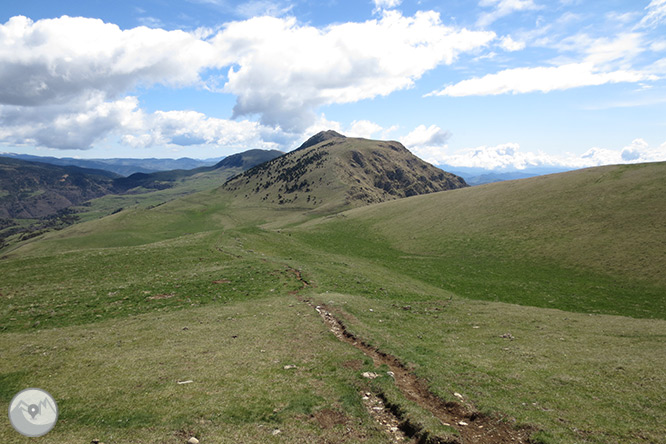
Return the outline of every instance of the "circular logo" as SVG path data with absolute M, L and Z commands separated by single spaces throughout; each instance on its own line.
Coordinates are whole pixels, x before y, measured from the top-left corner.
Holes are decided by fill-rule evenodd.
M 46 391 L 36 388 L 29 388 L 22 391 L 15 395 L 10 404 L 9 411 L 9 418 L 12 425 L 16 431 L 25 436 L 30 437 L 39 437 L 44 435 L 50 431 L 56 424 L 58 415 L 57 404 L 51 395 Z

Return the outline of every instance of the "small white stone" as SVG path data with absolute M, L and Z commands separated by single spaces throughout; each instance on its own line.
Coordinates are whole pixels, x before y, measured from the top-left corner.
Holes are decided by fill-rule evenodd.
M 272 431 L 272 435 L 275 436 L 280 434 L 281 432 L 281 430 L 280 429 L 276 429 Z
M 291 364 L 289 365 L 285 365 L 284 368 L 286 370 L 292 369 L 296 369 L 298 367 L 295 365 L 291 365 Z
M 463 396 L 459 393 L 455 392 L 454 395 L 456 397 L 460 399 L 461 400 L 463 400 Z
M 192 437 L 186 442 L 189 444 L 199 444 L 199 440 L 197 438 L 193 437 Z
M 365 372 L 361 375 L 364 377 L 370 379 L 374 379 L 378 377 L 379 376 L 377 373 L 371 372 Z
M 458 424 L 458 425 L 462 426 L 466 426 L 468 425 L 467 423 L 463 421 L 459 421 Z

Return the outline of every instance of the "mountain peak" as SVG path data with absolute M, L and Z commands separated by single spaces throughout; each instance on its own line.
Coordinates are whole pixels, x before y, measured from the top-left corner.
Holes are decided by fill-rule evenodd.
M 326 131 L 312 137 L 298 149 L 246 171 L 226 182 L 223 189 L 251 205 L 262 206 L 270 205 L 295 207 L 322 212 L 328 212 L 405 197 L 463 187 L 467 185 L 462 178 L 445 172 L 423 161 L 411 153 L 398 142 L 345 137 L 333 131 Z
M 304 149 L 313 146 L 330 139 L 337 138 L 345 138 L 347 137 L 333 130 L 329 130 L 325 131 L 322 131 L 316 134 L 305 141 L 297 150 Z

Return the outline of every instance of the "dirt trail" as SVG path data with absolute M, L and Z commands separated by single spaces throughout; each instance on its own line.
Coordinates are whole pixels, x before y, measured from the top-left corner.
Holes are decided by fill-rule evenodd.
M 461 439 L 452 441 L 439 440 L 435 437 L 428 437 L 430 442 L 436 443 L 489 444 L 509 444 L 530 443 L 529 436 L 533 430 L 516 428 L 501 419 L 480 414 L 470 406 L 455 402 L 446 402 L 429 391 L 426 383 L 418 378 L 406 368 L 404 364 L 395 357 L 381 351 L 357 338 L 349 332 L 341 321 L 325 306 L 315 306 L 311 301 L 300 298 L 303 302 L 307 303 L 318 312 L 328 327 L 337 338 L 361 350 L 365 354 L 372 358 L 375 366 L 387 365 L 393 373 L 396 385 L 406 398 L 429 411 L 445 425 L 453 427 L 459 432 Z M 290 269 L 302 283 L 304 288 L 311 285 L 302 278 L 300 271 Z M 407 436 L 415 438 L 425 438 L 416 436 L 413 429 Z M 403 424 L 402 428 L 409 433 L 410 424 Z

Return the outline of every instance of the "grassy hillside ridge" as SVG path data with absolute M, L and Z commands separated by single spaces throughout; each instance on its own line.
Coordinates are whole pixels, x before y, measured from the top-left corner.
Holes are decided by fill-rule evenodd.
M 222 189 L 252 205 L 277 206 L 287 206 L 331 212 L 346 208 L 391 200 L 414 195 L 453 189 L 466 186 L 463 179 L 440 170 L 416 157 L 399 143 L 346 137 L 332 131 L 316 134 L 296 150 L 245 172 L 227 182 Z
M 381 263 L 394 273 L 406 274 L 465 297 L 586 312 L 593 312 L 666 319 L 666 279 L 663 274 L 666 264 L 666 232 L 663 228 L 666 212 L 666 163 L 603 167 L 510 182 L 506 182 L 415 197 L 351 210 L 329 218 L 314 220 L 292 230 L 292 234 L 312 248 Z
M 666 218 L 666 162 L 648 164 L 608 166 L 481 186 L 444 193 L 429 195 L 352 210 L 343 214 L 348 222 L 369 222 L 373 229 L 384 235 L 405 252 L 426 255 L 438 255 L 442 245 L 449 241 L 472 242 L 476 239 L 492 239 L 513 254 L 552 260 L 575 267 L 589 268 L 604 273 L 631 277 L 666 285 L 666 232 L 663 223 Z

